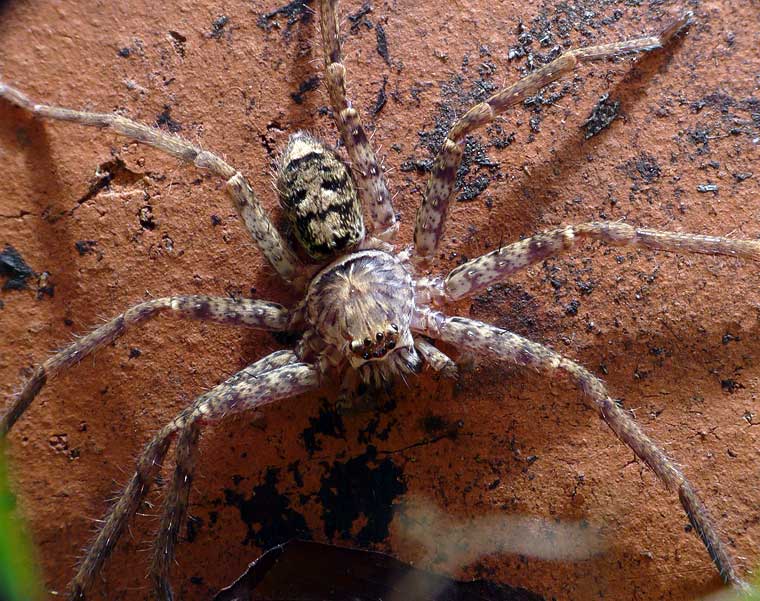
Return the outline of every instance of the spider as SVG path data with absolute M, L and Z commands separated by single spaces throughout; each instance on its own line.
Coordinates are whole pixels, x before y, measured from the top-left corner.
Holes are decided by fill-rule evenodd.
M 117 115 L 72 110 L 34 102 L 16 88 L 0 82 L 0 97 L 38 117 L 104 128 L 149 145 L 221 177 L 237 212 L 271 266 L 303 299 L 290 309 L 272 302 L 191 295 L 162 298 L 140 303 L 50 357 L 36 368 L 0 419 L 0 434 L 5 436 L 49 380 L 116 339 L 129 329 L 163 312 L 204 321 L 277 331 L 297 331 L 303 335 L 294 349 L 265 356 L 197 398 L 157 433 L 138 458 L 136 471 L 103 521 L 70 586 L 70 599 L 83 598 L 156 478 L 173 441 L 176 455 L 172 476 L 165 493 L 151 565 L 152 583 L 159 598 L 172 598 L 169 576 L 179 528 L 185 517 L 201 427 L 234 412 L 250 410 L 324 387 L 338 389 L 342 398 L 361 387 L 378 388 L 395 379 L 413 376 L 426 364 L 434 371 L 453 373 L 457 364 L 434 344 L 436 340 L 463 351 L 535 370 L 548 377 L 563 375 L 573 381 L 611 429 L 675 493 L 724 581 L 738 587 L 746 586 L 704 505 L 678 466 L 638 426 L 631 415 L 607 391 L 604 383 L 581 365 L 540 344 L 498 327 L 441 312 L 445 304 L 473 297 L 517 272 L 589 240 L 599 240 L 611 245 L 731 256 L 760 261 L 760 242 L 636 228 L 621 222 L 595 222 L 549 230 L 467 261 L 443 277 L 430 275 L 429 262 L 440 244 L 466 136 L 551 83 L 572 73 L 579 63 L 659 48 L 688 27 L 692 13 L 685 13 L 656 35 L 569 51 L 468 111 L 452 127 L 434 164 L 423 201 L 416 218 L 413 248 L 397 248 L 394 243 L 398 225 L 384 176 L 358 115 L 346 96 L 346 70 L 342 62 L 336 0 L 320 0 L 320 13 L 326 86 L 335 123 L 349 158 L 346 162 L 319 140 L 303 132 L 293 135 L 283 155 L 277 181 L 281 201 L 300 248 L 291 248 L 269 219 L 244 175 L 218 156 L 179 137 Z M 373 235 L 367 235 L 363 215 L 368 215 Z

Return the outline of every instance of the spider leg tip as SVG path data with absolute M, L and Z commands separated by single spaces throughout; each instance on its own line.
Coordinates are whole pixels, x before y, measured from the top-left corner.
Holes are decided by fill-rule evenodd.
M 671 39 L 685 31 L 695 22 L 694 11 L 688 10 L 682 13 L 679 18 L 669 25 L 664 31 L 662 35 L 662 38 L 665 42 Z

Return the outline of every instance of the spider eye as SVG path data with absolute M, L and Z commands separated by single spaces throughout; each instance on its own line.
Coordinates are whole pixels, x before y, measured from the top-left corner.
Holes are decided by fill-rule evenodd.
M 399 334 L 398 335 L 399 328 L 395 323 L 385 326 L 384 330 L 376 331 L 373 336 L 368 336 L 364 338 L 352 338 L 348 344 L 348 348 L 352 354 L 366 361 L 383 358 L 397 347 Z

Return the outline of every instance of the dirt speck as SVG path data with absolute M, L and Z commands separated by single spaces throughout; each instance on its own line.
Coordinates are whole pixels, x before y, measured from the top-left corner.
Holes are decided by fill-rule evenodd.
M 172 108 L 168 105 L 164 105 L 162 112 L 156 116 L 156 125 L 167 130 L 172 133 L 176 133 L 182 130 L 181 124 L 172 118 L 170 114 Z
M 370 112 L 373 117 L 377 116 L 383 108 L 387 101 L 386 88 L 388 81 L 387 76 L 384 76 L 382 85 L 379 90 L 376 98 L 375 103 Z
M 83 256 L 90 253 L 94 252 L 95 248 L 98 242 L 94 240 L 80 240 L 75 243 L 75 247 L 80 256 Z
M 631 179 L 637 180 L 638 179 L 643 180 L 645 183 L 650 184 L 658 179 L 661 174 L 661 168 L 654 156 L 643 151 L 639 156 L 631 160 L 626 163 L 626 171 Z
M 279 18 L 284 18 L 285 22 L 284 35 L 289 39 L 291 31 L 296 23 L 307 24 L 312 20 L 313 10 L 309 5 L 310 0 L 295 0 L 269 12 L 260 15 L 257 21 L 257 25 L 268 32 L 273 27 L 282 28 Z
M 620 101 L 610 99 L 609 94 L 605 93 L 598 101 L 587 120 L 583 124 L 585 131 L 585 138 L 589 139 L 608 127 L 618 117 L 620 105 Z
M 387 38 L 384 27 L 379 23 L 375 24 L 376 38 L 376 48 L 378 53 L 390 67 L 391 61 L 388 46 Z
M 217 39 L 221 38 L 223 34 L 226 27 L 230 20 L 229 16 L 225 15 L 221 15 L 215 19 L 212 23 L 211 30 L 208 35 L 212 38 Z
M 308 78 L 304 81 L 300 83 L 297 92 L 291 93 L 291 97 L 296 104 L 302 104 L 304 101 L 307 93 L 317 89 L 320 83 L 320 76 L 315 75 Z
M 360 9 L 353 13 L 349 14 L 347 18 L 351 24 L 350 29 L 351 33 L 357 33 L 359 29 L 362 25 L 369 29 L 373 27 L 372 23 L 367 17 L 373 10 L 372 6 L 370 2 L 365 2 Z
M 6 245 L 2 252 L 0 252 L 0 276 L 6 279 L 1 290 L 20 290 L 28 288 L 27 280 L 35 275 L 34 271 L 28 266 L 18 251 L 12 245 Z

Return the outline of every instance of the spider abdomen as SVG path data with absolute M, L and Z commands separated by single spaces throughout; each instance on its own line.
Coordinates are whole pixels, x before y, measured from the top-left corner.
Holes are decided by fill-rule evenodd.
M 361 205 L 349 170 L 335 153 L 309 134 L 299 132 L 291 137 L 282 159 L 278 175 L 277 185 L 281 200 L 298 241 L 312 258 L 322 260 L 355 246 L 364 238 L 365 231 Z

